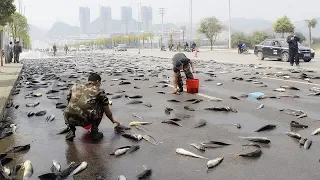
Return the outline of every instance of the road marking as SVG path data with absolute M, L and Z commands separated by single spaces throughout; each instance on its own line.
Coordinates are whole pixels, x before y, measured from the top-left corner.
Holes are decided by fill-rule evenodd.
M 307 82 L 297 81 L 284 79 L 274 78 L 266 77 L 262 77 L 262 78 L 275 80 L 282 81 L 286 81 L 295 83 L 308 84 L 309 85 L 320 86 L 320 84 L 311 83 Z
M 217 99 L 217 98 L 217 97 L 210 96 L 205 94 L 199 93 L 194 94 L 200 96 L 201 96 L 205 98 L 212 99 Z M 170 84 L 166 84 L 169 86 L 173 88 L 174 86 Z M 185 88 L 184 91 L 186 92 Z M 222 98 L 218 98 L 219 99 L 220 99 Z

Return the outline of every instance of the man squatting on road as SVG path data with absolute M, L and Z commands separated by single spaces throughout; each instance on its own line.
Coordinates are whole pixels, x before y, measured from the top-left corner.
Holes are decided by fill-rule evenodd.
M 120 123 L 114 119 L 111 111 L 109 107 L 109 101 L 105 92 L 103 89 L 100 89 L 101 81 L 100 75 L 94 73 L 89 76 L 87 84 L 77 84 L 73 86 L 67 96 L 68 104 L 65 111 L 64 115 L 65 119 L 65 123 L 69 126 L 69 131 L 66 137 L 66 140 L 73 141 L 75 136 L 76 126 L 80 126 L 84 127 L 92 124 L 90 135 L 92 140 L 98 140 L 102 138 L 103 134 L 99 131 L 98 127 L 102 119 L 104 112 L 111 122 L 120 125 Z
M 173 78 L 174 93 L 178 93 L 183 92 L 183 82 L 180 71 L 183 69 L 184 72 L 187 79 L 194 79 L 193 75 L 192 73 L 195 73 L 194 66 L 193 62 L 188 58 L 186 56 L 184 53 L 178 53 L 174 55 L 172 59 L 173 67 L 173 73 L 174 71 Z M 192 72 L 191 72 L 190 67 L 191 65 L 192 71 Z

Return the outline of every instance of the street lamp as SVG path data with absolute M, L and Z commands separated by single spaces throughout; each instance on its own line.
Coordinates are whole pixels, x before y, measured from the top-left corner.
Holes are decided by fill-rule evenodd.
M 229 1 L 229 49 L 231 49 L 231 7 L 230 0 Z

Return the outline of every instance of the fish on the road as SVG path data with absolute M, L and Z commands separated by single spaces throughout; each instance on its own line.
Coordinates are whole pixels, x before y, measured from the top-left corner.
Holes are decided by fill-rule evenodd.
M 282 88 L 287 89 L 300 91 L 300 89 L 292 86 L 288 86 L 284 85 L 285 86 L 280 86 L 280 88 Z
M 156 140 L 155 138 L 150 135 L 144 134 L 146 135 L 142 135 L 142 138 L 148 142 L 154 145 L 158 145 L 159 144 Z
M 273 91 L 280 92 L 285 92 L 287 90 L 283 88 L 276 88 L 278 89 L 274 89 Z
M 213 97 L 212 97 L 208 100 L 211 101 L 215 101 L 219 102 L 223 100 L 224 99 Z
M 152 169 L 145 169 L 144 171 L 137 175 L 137 178 L 140 179 L 146 179 L 152 175 Z
M 152 106 L 152 104 L 148 102 L 147 102 L 143 104 L 145 106 L 151 108 Z
M 253 143 L 247 143 L 242 145 L 243 146 L 253 146 L 258 148 L 262 148 L 261 147 L 259 144 Z
M 304 144 L 304 149 L 310 149 L 310 148 L 312 144 L 312 140 L 308 140 L 310 139 L 306 140 L 306 142 Z
M 208 141 L 200 143 L 206 148 L 218 148 L 231 145 L 231 144 L 218 141 Z
M 154 123 L 148 122 L 141 122 L 137 121 L 133 121 L 129 123 L 129 126 L 144 125 L 147 125 L 152 124 Z
M 126 133 L 121 135 L 123 136 L 123 137 L 137 141 L 140 141 L 142 139 L 142 135 L 138 134 L 134 134 Z
M 61 92 L 58 90 L 48 90 L 50 91 L 46 92 L 46 94 L 49 94 Z
M 165 120 L 160 123 L 172 124 L 173 125 L 182 127 L 182 125 L 174 121 L 170 120 Z
M 179 103 L 180 103 L 180 101 L 173 99 L 169 99 L 171 100 L 167 100 L 168 102 Z
M 125 176 L 121 175 L 120 175 L 117 180 L 127 180 L 127 178 Z M 97 177 L 96 179 L 98 180 Z
M 118 94 L 120 95 L 116 95 L 112 97 L 110 98 L 112 99 L 118 99 L 123 97 L 125 95 L 121 94 Z
M 27 116 L 30 117 L 34 116 L 36 114 L 33 112 L 28 112 Z
M 109 154 L 112 155 L 119 156 L 124 154 L 133 146 L 123 146 L 125 147 L 121 147 L 117 149 L 117 150 Z
M 237 110 L 230 107 L 208 107 L 210 108 L 206 108 L 203 110 L 214 111 L 219 111 L 232 112 L 237 113 Z
M 52 165 L 50 169 L 52 173 L 57 173 L 61 172 L 61 167 L 60 163 L 56 160 L 52 160 Z
M 15 153 L 29 150 L 31 146 L 29 145 L 31 144 L 26 144 L 28 145 L 16 146 L 7 151 L 6 153 Z
M 29 180 L 33 174 L 33 168 L 32 164 L 30 160 L 26 160 L 23 165 L 24 169 L 23 178 L 23 180 Z
M 205 126 L 207 123 L 207 121 L 203 119 L 200 119 L 199 122 L 194 125 L 193 128 L 199 128 Z
M 241 125 L 239 124 L 233 124 L 239 129 L 241 129 Z
M 240 138 L 245 139 L 250 141 L 255 142 L 266 144 L 270 143 L 271 142 L 268 138 L 264 137 L 244 137 L 240 136 Z
M 176 151 L 177 154 L 183 155 L 196 158 L 204 159 L 208 159 L 208 158 L 201 156 L 186 150 L 181 148 L 177 148 Z
M 195 104 L 199 103 L 203 101 L 202 99 L 198 99 L 194 101 L 190 104 Z
M 260 128 L 254 131 L 254 132 L 258 132 L 271 130 L 275 129 L 277 125 L 272 124 L 268 124 L 268 125 L 263 126 Z
M 182 121 L 180 118 L 172 118 L 169 120 L 177 122 Z
M 295 132 L 286 132 L 284 133 L 290 137 L 297 139 L 301 139 L 301 135 Z
M 144 103 L 143 102 L 138 100 L 133 100 L 131 101 L 125 104 L 129 105 L 140 104 Z
M 194 111 L 196 110 L 188 106 L 184 106 L 184 110 L 185 109 L 189 111 Z
M 320 128 L 318 128 L 312 132 L 311 135 L 318 135 L 320 132 Z
M 139 99 L 144 97 L 140 95 L 135 95 L 131 96 L 125 95 L 126 98 L 135 99 Z
M 224 157 L 219 157 L 208 161 L 207 163 L 207 167 L 210 169 L 211 168 L 213 168 L 217 166 L 223 161 Z
M 139 119 L 143 118 L 135 113 L 132 113 L 133 117 L 135 117 Z
M 261 104 L 260 106 L 255 109 L 260 109 L 264 108 L 264 104 Z
M 193 143 L 189 145 L 191 145 L 191 146 L 201 151 L 201 152 L 205 152 L 205 148 L 202 144 L 198 143 Z
M 290 124 L 291 127 L 296 128 L 308 128 L 308 126 L 306 125 L 300 124 L 300 123 L 295 121 L 291 121 Z
M 239 98 L 234 96 L 230 96 L 230 99 L 239 100 L 241 100 Z
M 61 97 L 59 96 L 47 96 L 48 99 L 61 99 Z
M 165 110 L 165 114 L 170 115 L 171 114 L 171 110 L 172 111 L 174 110 L 171 108 L 166 107 Z
M 299 144 L 302 146 L 304 146 L 304 145 L 307 140 L 307 138 L 302 138 L 299 140 Z
M 51 116 L 47 116 L 46 121 L 49 122 L 53 121 L 55 118 L 55 116 L 53 115 L 49 115 Z
M 68 177 L 71 177 L 77 174 L 87 168 L 88 164 L 86 161 L 83 161 L 75 170 L 70 173 Z
M 35 107 L 39 105 L 40 103 L 41 102 L 37 102 L 33 103 L 30 103 L 26 104 L 26 107 Z
M 37 112 L 33 115 L 38 116 L 43 116 L 48 112 L 45 110 Z

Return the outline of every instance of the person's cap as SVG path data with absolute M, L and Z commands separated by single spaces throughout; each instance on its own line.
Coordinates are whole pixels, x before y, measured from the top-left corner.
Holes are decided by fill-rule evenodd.
M 177 67 L 179 67 L 183 65 L 184 64 L 180 61 L 177 61 L 175 65 Z

